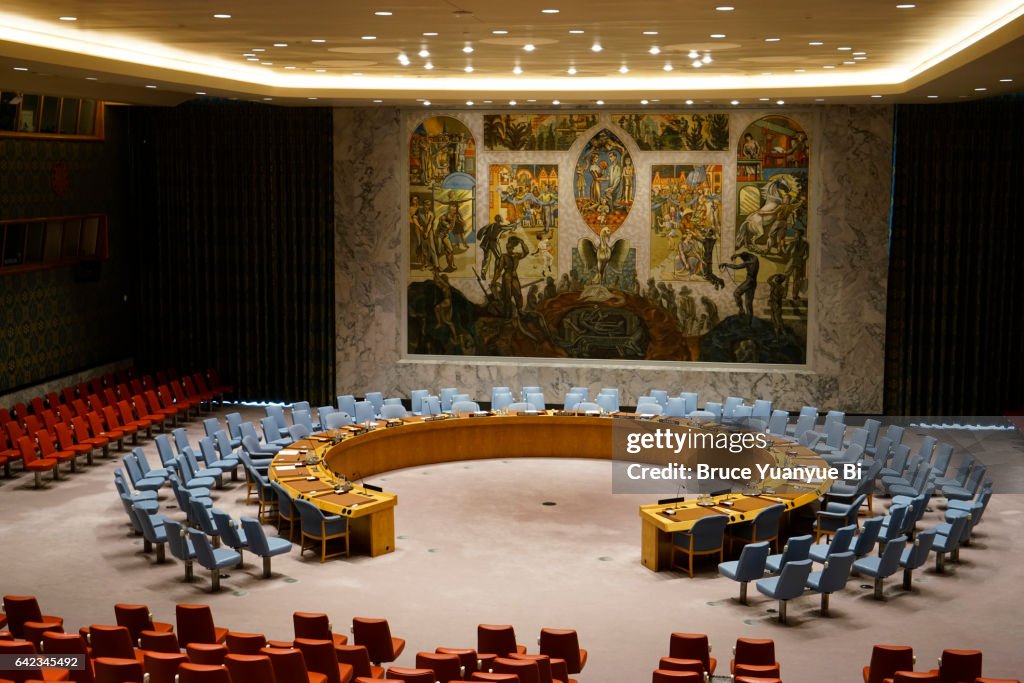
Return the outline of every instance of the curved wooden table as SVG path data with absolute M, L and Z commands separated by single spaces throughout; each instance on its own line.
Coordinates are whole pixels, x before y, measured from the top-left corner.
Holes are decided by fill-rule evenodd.
M 463 460 L 524 457 L 613 459 L 613 423 L 624 424 L 607 416 L 594 416 L 550 411 L 542 414 L 495 415 L 430 420 L 418 417 L 379 422 L 377 428 L 368 431 L 358 424 L 331 432 L 315 434 L 277 453 L 268 474 L 292 496 L 306 498 L 328 513 L 349 517 L 352 550 L 375 556 L 395 550 L 394 510 L 398 496 L 349 483 L 396 469 Z M 714 505 L 700 505 L 694 500 L 662 505 L 642 505 L 639 511 L 642 524 L 641 563 L 655 572 L 665 566 L 673 532 L 688 530 L 698 518 L 715 514 L 729 514 L 731 524 L 748 521 L 762 508 L 782 502 L 788 511 L 817 500 L 833 482 L 826 479 L 810 484 L 793 481 L 768 481 L 761 496 L 730 494 L 703 501 Z M 756 461 L 782 466 L 829 467 L 826 462 L 810 450 L 782 441 L 752 452 Z M 643 423 L 682 430 L 721 429 L 679 418 L 665 418 Z

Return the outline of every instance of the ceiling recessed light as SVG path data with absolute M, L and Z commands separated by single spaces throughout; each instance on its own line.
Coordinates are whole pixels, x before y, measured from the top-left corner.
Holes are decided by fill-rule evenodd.
M 513 69 L 513 73 L 516 75 L 520 75 L 524 72 L 520 65 L 516 65 Z
M 846 65 L 855 65 L 858 63 L 855 61 L 844 61 L 843 64 Z
M 157 86 L 155 85 L 150 85 L 152 84 L 144 86 L 148 89 L 157 89 Z
M 65 21 L 70 22 L 77 21 L 77 17 L 73 16 L 60 16 L 59 19 L 61 21 Z
M 272 66 L 274 62 L 264 61 L 259 63 L 261 63 L 261 65 L 269 66 Z
M 250 52 L 251 53 L 243 53 L 242 57 L 255 57 L 255 54 Z
M 806 70 L 802 68 L 798 68 L 793 70 L 796 73 L 804 73 Z
M 381 99 L 375 99 L 371 101 L 374 103 L 383 103 L 383 100 Z
M 737 100 L 732 100 L 731 103 L 731 105 L 735 106 L 740 104 L 741 103 Z
M 826 69 L 832 69 L 837 68 L 833 65 L 824 65 L 823 68 Z
M 916 7 L 916 5 L 914 4 L 897 4 L 896 7 L 898 9 L 912 9 Z
M 522 49 L 525 51 L 530 52 L 534 51 L 536 49 L 534 44 L 530 43 L 528 43 L 524 45 Z
M 509 34 L 507 30 L 494 30 L 493 29 L 492 34 L 497 35 L 505 35 Z
M 765 42 L 778 42 L 782 39 L 781 38 L 775 37 L 769 37 L 764 39 Z
M 810 41 L 807 45 L 814 46 L 821 46 L 825 44 L 821 41 Z
M 367 41 L 376 40 L 376 36 L 370 35 L 363 35 L 365 36 L 361 36 L 361 39 Z
M 286 43 L 281 42 L 277 43 L 272 43 L 273 47 L 286 47 L 289 45 Z
M 626 74 L 629 72 L 629 68 L 625 65 L 621 65 L 618 71 L 619 71 L 620 74 Z
M 594 52 L 600 52 L 604 49 L 603 48 L 600 43 L 595 43 L 591 46 L 591 50 Z
M 424 100 L 423 103 L 424 106 L 430 106 L 431 104 L 432 103 L 428 100 Z
M 388 16 L 392 16 L 394 14 L 390 11 L 383 10 L 379 11 L 375 11 L 374 13 L 376 16 L 380 16 L 384 17 Z
M 549 8 L 551 9 L 541 9 L 542 13 L 549 14 L 557 14 L 561 11 L 557 9 Z
M 977 92 L 982 92 L 987 91 L 987 88 L 985 87 L 979 87 L 974 89 L 976 93 Z
M 509 103 L 510 106 L 515 106 L 517 105 L 517 101 L 515 100 L 510 100 Z
M 26 72 L 29 71 L 29 68 L 25 67 L 13 67 L 13 70 Z
M 651 55 L 656 55 L 660 54 L 661 50 L 658 46 L 653 46 L 648 50 Z
M 643 31 L 642 34 L 643 35 L 651 36 L 658 35 L 658 31 Z
M 664 71 L 669 72 L 673 70 L 673 67 L 671 63 L 663 65 L 663 69 Z
M 695 50 L 691 49 L 688 53 L 688 55 L 687 55 L 689 59 L 695 59 L 699 57 L 699 53 Z
M 568 32 L 571 34 L 578 35 L 583 34 L 586 32 L 584 30 L 578 29 L 570 29 Z
M 325 73 L 326 71 L 326 69 L 315 69 L 315 72 L 318 73 Z
M 424 58 L 426 58 L 430 56 L 430 52 L 425 48 L 423 48 L 417 53 L 419 57 Z
M 855 51 L 851 53 L 853 54 L 851 55 L 858 56 L 862 56 L 868 54 L 864 51 Z
M 596 100 L 595 104 L 599 106 L 603 106 L 604 105 L 604 101 L 602 100 Z
M 815 101 L 818 102 L 824 102 L 825 100 L 825 98 L 816 98 Z
M 261 60 L 257 57 L 251 57 L 247 58 L 247 61 L 259 61 Z
M 527 102 L 530 103 L 535 103 L 536 101 L 536 99 L 528 99 Z
M 263 48 L 254 48 L 250 51 L 255 53 L 258 52 L 265 52 L 265 49 Z
M 474 69 L 472 66 L 468 65 L 463 70 L 467 73 L 473 73 Z
M 467 45 L 462 48 L 463 53 L 470 54 L 474 52 L 474 48 L 471 45 Z
M 856 61 L 861 61 L 869 59 L 866 57 L 868 56 L 855 56 L 853 59 Z
M 271 97 L 264 97 L 263 100 L 266 101 L 272 101 L 273 98 Z
M 195 94 L 198 95 L 205 95 L 208 94 L 204 91 L 196 91 Z
M 763 97 L 758 99 L 760 100 L 758 101 L 768 101 L 771 99 L 767 97 Z
M 853 47 L 845 46 L 836 47 L 838 51 L 851 51 Z
M 704 64 L 708 64 L 712 62 L 713 60 L 710 54 L 711 53 L 705 53 L 701 60 Z
M 553 106 L 554 105 L 561 105 L 560 100 L 556 100 L 558 99 L 552 101 Z
M 93 81 L 97 81 L 99 79 L 96 77 L 86 77 L 85 80 Z M 198 92 L 197 94 L 199 94 Z M 203 94 L 205 94 L 204 92 Z
M 314 100 L 318 100 L 318 97 L 307 97 L 307 100 L 314 101 Z
M 881 95 L 875 94 L 877 95 L 871 95 L 871 98 L 875 99 L 879 99 L 882 98 L 882 95 Z
M 927 98 L 930 99 L 936 99 L 939 97 L 936 95 L 927 95 Z
M 438 32 L 425 32 L 421 35 L 428 37 L 433 37 L 438 36 Z
M 646 105 L 650 102 L 648 100 L 644 99 L 640 100 L 640 102 L 641 105 Z
M 401 65 L 406 66 L 410 64 L 410 60 L 406 54 L 400 53 L 397 58 Z
M 430 62 L 429 61 L 424 64 L 424 69 L 429 70 L 430 70 L 434 69 L 434 65 Z
M 321 38 L 315 38 L 310 40 L 312 41 L 310 42 L 318 44 L 326 43 L 326 40 Z
M 776 101 L 776 104 L 781 106 L 785 104 L 785 101 L 780 99 Z
M 718 33 L 713 33 L 715 34 L 710 34 L 709 38 L 718 39 L 722 39 L 727 37 L 726 34 Z
M 285 66 L 284 69 L 287 70 L 294 70 L 297 68 L 294 66 Z
M 720 6 L 714 7 L 718 11 L 731 11 L 735 10 L 735 6 L 722 5 L 724 6 Z
M 220 13 L 219 14 L 215 14 L 214 13 L 213 18 L 218 19 L 231 19 L 233 15 Z
M 467 100 L 466 103 L 467 106 L 473 106 L 474 104 L 475 103 L 471 100 Z
M 695 102 L 691 99 L 689 99 L 685 101 L 686 106 L 687 105 L 691 105 Z
M 1004 79 L 999 79 L 999 82 L 1006 83 L 1013 82 L 1013 79 L 1011 78 L 1002 78 Z
M 578 72 L 577 71 L 575 67 L 570 66 L 567 70 L 568 75 L 574 75 Z

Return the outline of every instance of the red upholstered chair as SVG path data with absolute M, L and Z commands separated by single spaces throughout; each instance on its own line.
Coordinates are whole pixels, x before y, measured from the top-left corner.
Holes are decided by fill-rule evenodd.
M 333 642 L 329 640 L 295 639 L 295 647 L 301 650 L 308 670 L 318 672 L 325 675 L 327 683 L 344 683 L 352 679 L 352 666 L 339 662 L 334 650 Z
M 137 683 L 143 680 L 144 675 L 142 663 L 136 659 L 100 657 L 93 660 L 95 683 Z
M 734 668 L 733 672 L 734 676 L 739 677 L 769 678 L 774 679 L 779 678 L 781 674 L 779 665 L 756 665 L 737 663 Z
M 138 433 L 142 429 L 135 424 L 127 424 L 123 423 L 114 406 L 104 406 L 101 411 L 107 430 L 113 432 L 120 431 L 126 436 L 131 436 L 133 443 L 138 443 Z
M 274 670 L 269 657 L 261 655 L 229 654 L 225 659 L 224 663 L 233 681 L 248 683 L 277 683 Z
M 37 442 L 39 446 L 41 457 L 45 459 L 53 459 L 57 460 L 58 464 L 71 463 L 70 468 L 73 472 L 76 468 L 74 461 L 78 454 L 76 452 L 68 450 L 58 450 L 52 434 L 44 429 L 35 433 Z M 54 469 L 54 475 L 55 479 L 59 479 L 59 467 Z
M 541 654 L 525 654 L 513 653 L 509 655 L 509 659 L 515 659 L 535 662 L 537 664 L 540 683 L 564 683 L 568 681 L 569 677 L 564 659 L 554 658 Z
M 754 677 L 748 676 L 736 676 L 733 683 L 782 683 L 782 679 L 776 678 Z
M 0 426 L 0 466 L 4 466 L 4 477 L 12 477 L 11 466 L 11 462 L 21 460 L 21 454 L 19 450 L 13 446 L 5 429 Z
M 86 456 L 88 460 L 94 448 L 90 443 L 76 443 L 69 425 L 63 422 L 59 422 L 54 425 L 53 430 L 59 446 L 62 451 L 71 451 L 77 456 Z M 71 468 L 72 472 L 77 471 L 77 459 L 72 459 L 71 464 Z
M 193 642 L 187 644 L 185 649 L 190 661 L 197 664 L 216 665 L 221 665 L 228 653 L 227 647 L 222 643 L 199 643 Z
M 518 676 L 514 674 L 493 673 L 485 672 L 474 672 L 469 680 L 472 681 L 481 681 L 493 683 L 521 683 L 521 682 Z
M 125 431 L 117 429 L 107 429 L 99 412 L 91 411 L 85 415 L 91 434 L 95 437 L 107 438 L 110 444 L 116 442 L 119 450 L 123 448 L 122 440 L 129 433 Z
M 940 683 L 940 677 L 938 671 L 933 670 L 926 672 L 900 671 L 895 673 L 893 679 L 885 679 L 890 683 Z
M 91 655 L 95 658 L 133 659 L 142 662 L 142 654 L 136 652 L 132 638 L 127 628 L 122 626 L 98 625 L 94 624 L 88 628 L 88 640 L 91 650 Z
M 100 449 L 102 455 L 107 456 L 109 449 L 109 445 L 113 439 L 98 435 L 93 433 L 86 416 L 77 416 L 71 419 L 72 430 L 77 443 L 90 445 L 95 449 Z M 87 463 L 92 465 L 92 455 L 91 452 L 87 455 Z
M 215 625 L 209 605 L 183 604 L 176 604 L 176 611 L 177 631 L 179 642 L 184 645 L 191 643 L 223 643 L 226 638 L 227 629 Z
M 385 673 L 384 668 L 372 664 L 366 647 L 361 645 L 335 644 L 335 653 L 339 663 L 345 663 L 352 667 L 354 676 L 372 678 L 382 678 Z M 417 668 L 430 668 L 424 667 L 417 663 Z
M 540 634 L 540 653 L 555 658 L 565 660 L 569 674 L 580 674 L 586 664 L 588 651 L 580 648 L 577 631 L 569 629 L 560 629 L 542 628 Z
M 526 647 L 517 644 L 513 626 L 509 625 L 501 625 L 479 624 L 478 629 L 478 634 L 477 652 L 484 654 L 492 654 L 498 657 L 504 657 L 515 652 L 526 654 Z
M 913 648 L 908 646 L 888 645 L 874 645 L 869 666 L 863 667 L 863 675 L 864 683 L 883 683 L 884 679 L 893 677 L 895 671 L 913 671 L 916 659 L 913 654 Z
M 42 646 L 39 653 L 49 656 L 57 656 L 65 654 L 80 654 L 85 656 L 85 666 L 81 669 L 69 669 L 69 680 L 78 683 L 93 683 L 94 679 L 86 641 L 78 634 L 69 634 L 53 631 L 47 631 L 42 634 Z
M 435 652 L 439 654 L 453 654 L 459 657 L 461 666 L 464 667 L 464 674 L 463 678 L 467 679 L 473 672 L 488 669 L 490 661 L 494 660 L 494 655 L 485 655 L 481 657 L 475 650 L 468 648 L 458 648 L 436 647 Z
M 250 655 L 257 655 L 261 654 L 261 649 L 268 646 L 267 640 L 264 634 L 232 632 L 229 631 L 226 637 L 225 644 L 229 654 Z M 229 671 L 234 676 L 232 669 L 229 666 Z
M 386 619 L 379 619 L 357 617 L 353 619 L 352 629 L 355 645 L 363 645 L 367 648 L 371 661 L 375 664 L 380 665 L 387 662 L 391 662 L 398 658 L 404 650 L 406 640 L 392 636 Z
M 231 683 L 230 675 L 224 666 L 208 665 L 190 663 L 184 663 L 179 666 L 178 675 L 178 683 Z
M 658 670 L 685 671 L 691 671 L 703 674 L 705 671 L 704 663 L 696 659 L 684 659 L 668 657 L 662 657 L 659 662 Z
M 308 670 L 303 654 L 300 650 L 293 648 L 264 648 L 260 653 L 269 657 L 279 683 L 326 683 L 327 678 L 324 674 Z
M 114 605 L 115 618 L 117 625 L 127 627 L 133 643 L 139 644 L 143 631 L 168 632 L 173 632 L 173 625 L 168 623 L 154 622 L 149 608 L 143 604 L 131 604 L 119 603 Z
M 24 683 L 31 680 L 58 681 L 69 681 L 69 672 L 64 669 L 50 669 L 41 671 L 17 670 L 4 671 L 4 677 L 14 683 Z M 30 656 L 38 654 L 37 648 L 32 643 L 22 640 L 0 640 L 0 656 Z
M 705 677 L 700 673 L 689 671 L 678 671 L 657 669 L 652 673 L 652 683 L 703 683 Z
M 219 395 L 230 394 L 234 392 L 234 387 L 221 381 L 215 368 L 208 368 L 205 379 L 210 391 Z M 199 387 L 202 388 L 201 382 Z
M 172 632 L 148 631 L 141 631 L 139 642 L 139 649 L 150 652 L 177 653 L 181 650 L 176 634 Z
M 140 415 L 136 416 L 133 405 L 128 400 L 121 400 L 116 403 L 116 409 L 121 422 L 128 427 L 135 428 L 140 431 L 145 431 L 147 438 L 152 438 L 152 426 L 157 420 L 149 419 Z
M 982 652 L 977 650 L 961 650 L 945 649 L 942 653 L 939 663 L 939 682 L 944 683 L 960 683 L 964 681 L 972 681 L 976 678 L 982 676 Z
M 43 621 L 45 622 L 25 622 L 23 625 L 24 635 L 24 639 L 30 642 L 39 649 L 45 634 L 50 632 L 62 634 L 64 631 L 62 625 Z
M 711 648 L 706 634 L 672 633 L 670 637 L 669 657 L 676 659 L 695 659 L 703 662 L 707 676 L 713 675 L 717 665 L 717 659 L 710 656 Z
M 433 680 L 438 681 L 458 681 L 464 678 L 461 662 L 458 656 L 453 654 L 442 654 L 427 652 L 417 652 L 415 662 L 416 669 L 428 669 L 433 671 Z
M 188 657 L 182 653 L 155 652 L 145 651 L 144 655 L 143 668 L 149 676 L 149 683 L 175 683 L 175 677 L 180 665 L 188 662 Z
M 319 640 L 333 640 L 335 645 L 344 645 L 348 643 L 347 635 L 332 632 L 332 625 L 327 614 L 319 613 L 293 612 L 293 625 L 295 638 L 299 638 Z
M 18 439 L 18 444 L 21 457 L 25 470 L 33 472 L 35 479 L 35 488 L 41 487 L 41 476 L 43 472 L 52 471 L 52 475 L 54 479 L 58 478 L 57 472 L 58 462 L 56 459 L 48 458 L 40 458 L 37 453 L 36 447 L 34 442 L 26 436 L 23 436 Z
M 734 655 L 730 665 L 730 670 L 734 672 L 736 664 L 741 663 L 750 666 L 778 667 L 779 665 L 775 658 L 774 640 L 762 639 L 738 638 L 733 651 Z
M 4 612 L 7 619 L 7 628 L 15 638 L 24 638 L 24 632 L 23 625 L 27 622 L 54 624 L 63 628 L 63 618 L 55 616 L 42 614 L 35 596 L 25 596 L 5 595 L 3 599 Z
M 407 683 L 435 683 L 434 672 L 430 669 L 392 667 L 388 669 L 385 680 L 398 680 Z
M 496 673 L 508 673 L 517 675 L 521 683 L 540 683 L 540 673 L 538 664 L 534 661 L 517 659 L 513 659 L 509 657 L 498 657 L 491 663 L 491 670 Z

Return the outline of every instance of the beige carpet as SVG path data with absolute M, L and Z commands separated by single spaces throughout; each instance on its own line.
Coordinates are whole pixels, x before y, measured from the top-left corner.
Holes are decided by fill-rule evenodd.
M 400 495 L 396 516 L 398 551 L 386 556 L 330 560 L 325 565 L 296 551 L 274 559 L 274 578 L 262 581 L 259 562 L 247 553 L 245 567 L 229 570 L 220 594 L 209 595 L 209 574 L 198 568 L 195 583 L 182 583 L 182 566 L 172 559 L 160 567 L 132 536 L 112 485 L 113 458 L 37 492 L 28 473 L 0 483 L 0 594 L 37 594 L 46 613 L 63 615 L 69 630 L 90 623 L 112 623 L 114 602 L 147 602 L 158 620 L 172 621 L 175 602 L 209 602 L 220 625 L 286 639 L 291 634 L 291 611 L 328 611 L 338 631 L 345 631 L 352 616 L 387 616 L 394 634 L 409 640 L 399 665 L 412 666 L 416 652 L 441 645 L 474 647 L 477 623 L 513 623 L 519 640 L 534 653 L 540 627 L 576 628 L 591 657 L 580 681 L 643 683 L 666 651 L 671 631 L 707 632 L 725 673 L 733 640 L 741 636 L 774 638 L 786 683 L 858 682 L 874 642 L 913 645 L 921 668 L 931 668 L 944 647 L 984 649 L 986 674 L 997 678 L 1022 676 L 1020 589 L 1024 581 L 1024 494 L 996 495 L 975 538 L 951 576 L 919 571 L 911 593 L 902 592 L 898 575 L 886 583 L 886 602 L 874 602 L 864 580 L 852 579 L 845 592 L 833 596 L 830 617 L 818 616 L 818 596 L 807 596 L 789 604 L 790 626 L 779 626 L 767 610 L 776 606 L 751 588 L 751 606 L 737 604 L 738 584 L 718 577 L 711 561 L 702 564 L 694 580 L 673 572 L 652 573 L 639 565 L 639 503 L 651 502 L 651 496 L 611 495 L 610 462 L 590 460 L 498 460 L 448 464 L 391 472 L 372 481 Z M 255 515 L 256 507 L 244 503 L 244 483 L 216 493 L 216 506 L 236 515 Z M 199 420 L 188 425 L 194 441 L 203 432 Z M 934 523 L 942 512 L 937 507 L 920 527 Z M 156 463 L 155 446 L 147 441 L 144 447 Z M 181 519 L 178 509 L 163 509 L 163 513 Z M 174 503 L 167 488 L 162 502 Z M 1019 462 L 1019 453 L 1002 461 Z

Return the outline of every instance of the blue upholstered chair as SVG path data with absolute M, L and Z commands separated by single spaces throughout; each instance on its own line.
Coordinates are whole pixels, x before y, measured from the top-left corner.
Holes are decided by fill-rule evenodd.
M 778 504 L 764 508 L 750 521 L 733 525 L 729 528 L 730 534 L 730 546 L 734 545 L 738 541 L 743 543 L 767 541 L 771 542 L 773 549 L 778 550 L 778 541 L 780 521 L 786 505 Z
M 662 415 L 664 413 L 664 409 L 660 403 L 653 399 L 651 400 L 638 402 L 634 412 L 639 415 L 652 416 Z
M 140 491 L 156 491 L 164 485 L 165 479 L 161 477 L 144 477 L 133 453 L 128 453 L 122 456 L 122 462 L 128 475 L 130 481 L 133 488 Z
M 580 394 L 582 396 L 582 400 L 589 400 L 589 387 L 581 386 L 575 386 L 570 389 L 571 392 Z
M 787 620 L 787 602 L 802 595 L 812 568 L 812 560 L 806 559 L 787 563 L 778 576 L 759 580 L 756 585 L 758 591 L 768 597 L 779 601 L 778 622 L 785 624 Z
M 934 482 L 935 486 L 940 489 L 946 486 L 962 487 L 966 482 L 970 471 L 975 462 L 975 458 L 972 454 L 968 453 L 963 458 L 958 465 L 957 469 L 951 477 L 939 477 Z
M 770 435 L 781 437 L 785 437 L 789 419 L 789 415 L 787 411 L 781 410 L 774 410 L 769 418 L 767 430 Z
M 874 599 L 883 600 L 883 580 L 894 574 L 899 568 L 899 562 L 907 540 L 905 536 L 898 536 L 888 541 L 879 556 L 870 556 L 856 560 L 853 565 L 853 572 L 874 578 Z
M 884 464 L 879 460 L 874 460 L 863 472 L 861 479 L 856 481 L 838 481 L 832 485 L 826 495 L 827 501 L 851 505 L 857 497 L 863 495 L 866 500 L 869 514 L 873 514 L 873 498 L 875 479 Z
M 367 400 L 357 401 L 355 405 L 355 412 L 353 416 L 355 422 L 361 424 L 373 421 L 378 413 L 373 403 Z
M 150 552 L 155 544 L 156 550 L 156 563 L 162 565 L 165 561 L 165 546 L 167 539 L 165 525 L 166 517 L 158 514 L 152 515 L 137 505 L 133 505 L 132 509 L 141 528 L 144 541 L 144 552 Z
M 742 550 L 738 561 L 721 562 L 718 566 L 719 574 L 740 583 L 740 591 L 739 600 L 740 604 L 747 605 L 747 594 L 748 582 L 763 579 L 770 546 L 767 542 L 747 544 Z
M 375 415 L 380 415 L 382 407 L 384 403 L 384 397 L 382 392 L 375 391 L 371 392 L 367 392 L 364 397 L 364 400 L 369 401 L 373 406 Z
M 476 412 L 480 410 L 480 405 L 473 401 L 463 400 L 461 401 L 453 402 L 451 408 L 451 412 L 458 414 Z
M 121 467 L 114 470 L 114 480 L 116 488 L 121 495 L 127 496 L 131 502 L 144 501 L 156 501 L 158 497 L 158 493 L 154 490 L 142 491 L 133 491 L 128 482 Z
M 937 478 L 944 477 L 951 461 L 954 449 L 953 445 L 946 443 L 939 444 L 939 445 L 932 463 L 932 474 Z
M 211 466 L 201 469 L 198 460 L 194 451 L 190 446 L 186 446 L 184 450 L 178 458 L 182 466 L 188 470 L 188 480 L 201 479 L 212 479 L 218 489 L 223 488 L 223 468 L 215 466 Z
M 261 418 L 260 422 L 264 437 L 265 443 L 283 447 L 289 445 L 292 441 L 288 435 L 287 426 L 284 429 L 283 436 L 279 429 L 277 420 L 274 417 L 269 416 Z
M 382 419 L 393 419 L 404 418 L 408 416 L 408 412 L 403 404 L 386 404 L 382 406 L 380 415 Z
M 141 447 L 136 446 L 132 448 L 132 453 L 135 457 L 137 463 L 144 478 L 162 478 L 166 480 L 170 473 L 167 468 L 155 468 L 151 466 L 145 453 Z
M 193 562 L 196 556 L 194 547 L 187 535 L 186 529 L 178 522 L 169 519 L 164 522 L 164 526 L 168 547 L 172 556 L 184 563 L 185 567 L 184 581 L 191 581 L 193 577 Z
M 649 390 L 648 395 L 649 396 L 653 397 L 664 409 L 667 405 L 669 396 L 667 391 L 657 389 Z
M 766 571 L 771 574 L 777 574 L 784 566 L 790 562 L 808 559 L 813 540 L 812 535 L 802 535 L 789 538 L 784 545 L 782 553 L 771 555 L 767 558 L 765 566 Z
M 214 548 L 211 544 L 209 538 L 199 529 L 189 529 L 188 534 L 195 551 L 195 560 L 203 567 L 211 571 L 211 592 L 217 592 L 220 588 L 220 571 L 226 568 L 236 566 L 241 560 L 240 554 L 233 550 L 226 548 Z
M 237 479 L 237 468 L 241 461 L 235 454 L 227 458 L 222 457 L 220 452 L 215 445 L 215 438 L 207 436 L 199 440 L 200 449 L 207 468 L 214 468 L 218 469 L 222 472 L 230 472 L 232 479 Z
M 288 435 L 288 423 L 285 415 L 283 406 L 278 404 L 272 404 L 265 406 L 265 416 L 273 419 L 276 430 L 276 435 L 272 432 L 267 434 L 267 441 L 278 438 L 285 437 Z
M 894 443 L 891 448 L 893 454 L 891 462 L 888 466 L 883 467 L 878 476 L 880 481 L 886 477 L 902 477 L 907 466 L 910 455 L 910 448 L 903 444 L 896 444 Z
M 453 399 L 454 396 L 459 393 L 459 389 L 452 387 L 447 388 L 442 388 L 439 393 L 443 413 L 444 412 L 450 412 Z
M 249 452 L 250 456 L 263 457 L 271 457 L 281 450 L 282 445 L 263 442 L 258 435 L 253 425 L 249 422 L 244 422 L 241 427 L 242 436 L 242 447 Z
M 522 401 L 528 401 L 527 396 L 531 393 L 543 393 L 541 386 L 523 386 L 520 391 L 520 397 Z
M 314 424 L 311 417 L 311 413 L 307 410 L 293 410 L 292 415 L 293 426 L 302 426 L 306 431 L 307 435 L 318 431 L 318 426 Z M 290 428 L 289 432 L 291 435 L 292 431 Z
M 801 409 L 798 415 L 798 420 L 793 429 L 788 432 L 794 439 L 798 438 L 800 433 L 797 427 L 802 424 L 807 424 L 806 419 L 810 418 L 810 428 L 812 429 L 817 419 L 818 411 L 817 407 L 805 405 Z M 804 417 L 804 420 L 799 419 Z
M 272 480 L 270 485 L 276 497 L 278 503 L 277 514 L 277 525 L 279 534 L 284 535 L 284 528 L 287 527 L 287 537 L 289 541 L 293 540 L 295 532 L 299 530 L 301 520 L 298 512 L 295 508 L 293 500 L 286 490 L 277 482 Z
M 571 391 L 566 393 L 563 399 L 563 409 L 568 411 L 571 410 L 575 410 L 577 405 L 581 402 L 585 400 L 585 396 L 580 393 Z
M 345 412 L 351 415 L 355 415 L 355 406 L 356 400 L 353 395 L 349 394 L 350 395 L 340 395 L 336 397 L 338 410 Z
M 864 521 L 861 527 L 861 531 L 854 539 L 850 548 L 858 559 L 869 555 L 873 550 L 878 538 L 885 516 L 878 515 Z
M 497 411 L 505 410 L 510 405 L 515 402 L 511 391 L 497 393 L 492 395 L 491 409 Z
M 813 449 L 820 454 L 826 454 L 842 449 L 846 426 L 841 420 L 834 419 L 830 422 L 826 419 L 825 427 L 819 433 L 824 441 L 817 444 Z
M 903 568 L 903 589 L 908 591 L 912 589 L 912 578 L 913 570 L 921 567 L 927 562 L 936 534 L 935 528 L 918 533 L 911 544 L 904 548 L 898 564 Z
M 843 590 L 850 576 L 855 557 L 853 551 L 832 554 L 825 563 L 822 570 L 813 572 L 809 575 L 806 581 L 806 588 L 810 590 L 821 594 L 821 614 L 825 616 L 828 612 L 830 594 Z
M 945 556 L 956 552 L 960 546 L 970 520 L 970 514 L 964 511 L 955 510 L 947 512 L 946 517 L 948 526 L 937 532 L 933 540 L 932 549 L 936 554 L 936 572 L 942 574 L 945 570 Z M 940 532 L 945 530 L 945 534 Z
M 423 399 L 430 395 L 430 391 L 426 389 L 415 389 L 410 391 L 410 401 L 411 411 L 413 415 L 421 415 L 425 413 L 423 406 Z
M 693 577 L 693 556 L 717 553 L 721 563 L 724 558 L 724 535 L 725 529 L 729 522 L 728 516 L 715 514 L 696 520 L 689 531 L 677 532 L 673 533 L 672 538 L 671 564 L 673 568 L 680 567 L 676 562 L 676 552 L 682 552 L 689 556 L 688 566 L 689 577 Z
M 443 412 L 439 396 L 429 395 L 423 399 L 422 406 L 424 414 L 429 415 L 437 415 Z
M 288 553 L 292 547 L 291 542 L 285 539 L 274 537 L 268 538 L 265 533 L 259 521 L 253 518 L 243 517 L 240 521 L 242 529 L 248 542 L 248 548 L 255 555 L 263 559 L 263 578 L 271 578 L 271 557 Z
M 685 403 L 681 397 L 670 397 L 666 402 L 664 414 L 671 417 L 686 417 Z
M 818 511 L 814 522 L 815 538 L 816 543 L 822 536 L 830 537 L 837 529 L 851 524 L 858 525 L 858 511 L 866 498 L 865 494 L 860 494 L 849 504 L 831 502 L 826 504 L 824 509 Z
M 617 395 L 606 393 L 602 393 L 595 397 L 595 402 L 607 413 L 614 413 L 619 411 L 619 403 Z
M 212 537 L 215 546 L 220 546 L 220 531 L 213 517 L 213 514 L 220 511 L 214 508 L 205 506 L 202 502 L 195 500 L 189 500 L 188 520 L 191 525 L 203 531 L 205 535 Z
M 949 500 L 967 500 L 973 498 L 978 491 L 987 470 L 986 465 L 981 464 L 977 464 L 972 470 L 966 482 L 962 487 L 952 486 L 944 486 L 941 490 L 943 495 Z
M 546 403 L 544 395 L 542 392 L 532 392 L 527 395 L 525 400 L 535 407 L 533 408 L 540 411 L 546 410 Z
M 248 547 L 248 541 L 245 532 L 241 528 L 238 522 L 231 518 L 227 513 L 220 510 L 212 509 L 211 514 L 223 545 L 228 547 L 239 553 L 238 565 L 241 566 L 244 562 L 243 550 Z
M 241 427 L 243 420 L 240 413 L 236 412 L 225 414 L 225 420 L 227 427 L 227 431 L 232 440 L 238 439 L 238 445 L 240 445 L 242 436 Z
M 217 479 L 212 476 L 196 476 L 185 456 L 178 455 L 175 460 L 175 471 L 182 485 L 189 489 L 203 488 L 209 489 L 217 485 Z
M 293 502 L 300 515 L 301 524 L 300 555 L 308 549 L 317 550 L 319 545 L 320 561 L 324 562 L 327 558 L 342 555 L 349 556 L 349 542 L 348 519 L 337 515 L 325 515 L 320 509 L 310 502 L 297 497 Z M 344 539 L 344 552 L 327 553 L 328 542 L 337 539 Z
M 814 561 L 820 563 L 824 563 L 832 555 L 849 551 L 857 530 L 856 525 L 847 525 L 836 530 L 830 543 L 820 543 L 810 546 L 808 553 L 808 557 Z
M 216 433 L 224 428 L 216 417 L 211 417 L 203 420 L 204 431 L 206 435 L 212 438 Z M 239 435 L 237 438 L 231 440 L 231 444 L 235 449 L 241 445 L 241 438 Z
M 687 416 L 698 409 L 699 394 L 695 392 L 682 392 L 678 395 L 684 402 L 686 412 Z
M 324 431 L 334 430 L 354 423 L 353 419 L 347 412 L 339 411 L 335 411 L 327 415 L 325 422 L 323 424 Z

